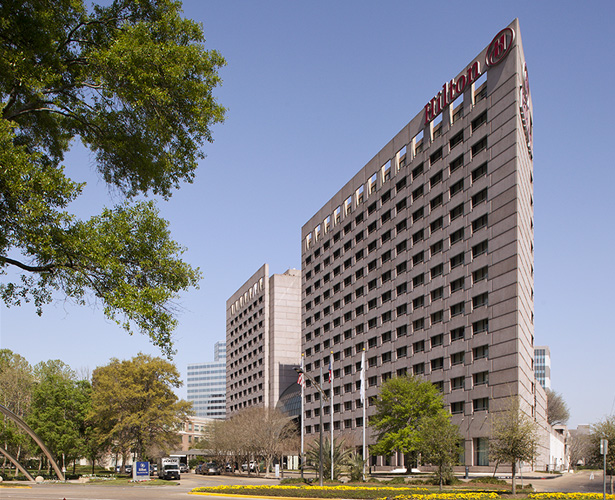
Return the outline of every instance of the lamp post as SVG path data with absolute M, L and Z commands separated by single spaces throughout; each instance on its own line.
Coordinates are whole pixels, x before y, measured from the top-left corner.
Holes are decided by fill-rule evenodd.
M 323 410 L 323 401 L 328 399 L 322 387 L 301 367 L 295 367 L 295 371 L 300 374 L 303 374 L 316 388 L 320 395 L 319 432 L 320 430 L 319 455 L 319 485 L 323 487 L 323 424 L 322 420 Z M 320 380 L 322 380 L 322 365 L 320 368 Z M 303 456 L 302 458 L 302 466 L 303 464 Z

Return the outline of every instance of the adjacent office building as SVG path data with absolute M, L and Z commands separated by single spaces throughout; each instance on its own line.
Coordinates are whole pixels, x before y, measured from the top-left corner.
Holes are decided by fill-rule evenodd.
M 535 356 L 534 357 L 534 366 L 536 381 L 545 389 L 551 389 L 551 382 L 550 369 L 551 367 L 550 350 L 548 346 L 536 346 L 534 349 Z
M 201 418 L 224 419 L 226 414 L 226 342 L 217 342 L 214 346 L 214 362 L 191 364 L 187 366 L 187 400 L 192 402 L 197 417 Z
M 265 264 L 226 301 L 226 335 L 228 354 L 226 362 L 227 380 L 227 415 L 230 416 L 248 407 L 261 406 L 274 408 L 283 392 L 298 380 L 295 368 L 300 365 L 301 351 L 301 272 L 290 268 L 286 273 L 269 276 L 269 264 Z
M 519 396 L 524 410 L 546 430 L 544 390 L 534 381 L 532 98 L 517 19 L 454 76 L 428 97 L 420 112 L 302 227 L 302 338 L 307 372 L 329 392 L 330 384 L 319 379 L 320 367 L 327 367 L 332 355 L 333 377 L 334 431 L 355 435 L 362 431 L 363 413 L 359 390 L 362 352 L 366 352 L 366 410 L 369 418 L 372 402 L 386 379 L 407 374 L 426 378 L 439 388 L 464 438 L 464 465 L 476 467 L 489 465 L 490 416 L 503 407 L 510 396 Z M 308 436 L 319 431 L 319 402 L 315 387 L 306 388 L 305 431 Z M 403 465 L 403 457 L 371 457 L 371 465 Z M 548 461 L 548 443 L 540 451 Z

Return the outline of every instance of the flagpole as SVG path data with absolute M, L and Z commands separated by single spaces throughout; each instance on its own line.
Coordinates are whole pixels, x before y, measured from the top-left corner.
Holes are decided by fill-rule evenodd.
M 366 476 L 366 462 L 367 458 L 366 449 L 366 410 L 365 377 L 365 348 L 362 353 L 361 366 L 361 393 L 360 391 L 363 413 L 363 456 L 362 454 L 363 462 L 363 479 L 365 482 Z
M 304 364 L 304 355 L 302 352 L 301 361 L 301 385 L 301 420 L 300 418 L 301 426 L 301 458 L 300 456 L 301 464 L 301 478 L 304 479 L 304 413 L 304 398 L 305 382 L 303 378 Z
M 331 464 L 331 480 L 334 481 L 334 448 L 333 427 L 334 423 L 333 412 L 333 366 L 333 351 L 331 351 L 330 356 L 330 360 L 329 369 L 330 373 L 329 377 L 330 381 L 330 432 Z

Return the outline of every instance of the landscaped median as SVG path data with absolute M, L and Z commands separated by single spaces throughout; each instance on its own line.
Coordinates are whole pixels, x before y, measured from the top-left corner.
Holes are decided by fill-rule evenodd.
M 463 492 L 429 493 L 429 488 L 413 487 L 403 487 L 347 486 L 343 485 L 335 486 L 321 486 L 265 485 L 239 485 L 233 486 L 199 487 L 190 492 L 194 494 L 225 495 L 236 495 L 274 497 L 345 499 L 378 499 L 387 498 L 399 500 L 487 500 L 501 498 L 497 492 Z
M 415 487 L 403 487 L 347 486 L 343 485 L 331 486 L 259 485 L 223 485 L 214 487 L 201 487 L 193 489 L 190 493 L 206 495 L 231 496 L 236 495 L 258 497 L 320 498 L 330 499 L 393 500 L 489 500 L 504 499 L 510 494 L 503 491 L 474 491 L 470 492 L 461 490 L 456 491 L 436 492 L 427 488 Z M 533 500 L 601 500 L 603 496 L 597 493 L 530 493 L 526 498 Z M 607 500 L 615 500 L 615 495 L 607 495 Z

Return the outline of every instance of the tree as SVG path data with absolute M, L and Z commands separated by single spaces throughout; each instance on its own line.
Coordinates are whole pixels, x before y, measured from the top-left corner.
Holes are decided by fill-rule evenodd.
M 346 447 L 343 439 L 333 439 L 333 477 L 331 477 L 331 448 L 332 444 L 329 437 L 325 436 L 323 439 L 323 477 L 334 481 L 338 479 L 344 468 L 350 465 L 351 450 Z M 307 461 L 315 464 L 319 464 L 320 458 L 320 439 L 316 439 L 309 444 L 306 456 Z M 363 461 L 361 456 L 361 476 L 362 474 Z
M 570 463 L 570 467 L 576 470 L 576 468 L 580 463 L 583 465 L 588 465 L 592 449 L 591 438 L 589 432 L 586 433 L 577 428 L 577 430 L 570 430 L 569 447 L 568 445 Z
M 217 51 L 205 51 L 202 27 L 193 21 L 181 17 L 181 2 L 170 0 L 115 0 L 102 7 L 82 0 L 34 1 L 6 0 L 0 3 L 0 247 L 0 274 L 14 269 L 18 276 L 0 284 L 0 294 L 7 307 L 33 301 L 39 315 L 56 291 L 82 305 L 89 294 L 103 303 L 104 314 L 127 330 L 144 332 L 167 356 L 173 355 L 171 335 L 176 323 L 173 301 L 180 291 L 197 285 L 200 274 L 180 259 L 183 249 L 169 237 L 168 223 L 160 218 L 154 203 L 123 203 L 83 222 L 67 211 L 68 204 L 79 196 L 83 186 L 66 177 L 61 163 L 76 137 L 92 152 L 97 172 L 109 186 L 129 198 L 150 193 L 166 198 L 183 182 L 191 182 L 199 159 L 203 157 L 200 146 L 212 138 L 210 126 L 223 120 L 225 110 L 216 102 L 211 92 L 221 82 L 216 70 L 226 63 Z
M 407 470 L 412 462 L 422 450 L 422 441 L 423 437 L 421 431 L 425 422 L 441 413 L 446 413 L 441 396 L 433 384 L 415 377 L 406 376 L 389 379 L 384 384 L 375 405 L 375 414 L 370 418 L 369 425 L 377 431 L 376 444 L 369 447 L 371 454 L 380 455 L 390 455 L 395 451 L 403 453 Z
M 34 378 L 32 368 L 26 359 L 8 349 L 0 349 L 0 403 L 16 415 L 25 420 L 29 411 L 34 387 Z M 5 449 L 10 451 L 19 461 L 23 450 L 28 447 L 31 439 L 8 418 L 4 417 L 0 421 L 0 440 L 3 444 Z M 5 456 L 2 462 L 3 472 L 7 461 Z M 19 472 L 15 469 L 15 475 Z
M 511 396 L 508 400 L 505 409 L 493 415 L 491 428 L 492 434 L 490 441 L 490 451 L 492 458 L 501 463 L 507 463 L 511 464 L 512 486 L 512 495 L 516 494 L 516 474 L 517 462 L 524 461 L 533 461 L 537 455 L 538 444 L 537 425 L 523 410 L 520 406 L 519 398 Z
M 610 475 L 610 487 L 611 495 L 614 495 L 614 485 L 613 476 L 615 473 L 615 415 L 605 417 L 605 419 L 596 423 L 591 426 L 590 438 L 592 463 L 595 467 L 602 469 L 604 466 L 604 457 L 600 453 L 600 439 L 608 439 L 608 451 L 606 463 L 606 473 Z
M 122 455 L 122 464 L 126 463 L 129 453 L 134 450 L 140 458 L 148 458 L 148 450 L 157 447 L 166 450 L 179 442 L 177 427 L 186 420 L 192 411 L 192 404 L 178 399 L 173 389 L 182 386 L 180 374 L 173 364 L 165 360 L 140 353 L 130 360 L 121 361 L 113 358 L 107 366 L 96 368 L 93 373 L 92 386 L 92 403 L 89 420 L 100 432 L 99 439 L 109 442 L 116 451 Z
M 546 389 L 547 401 L 547 420 L 550 425 L 561 425 L 566 424 L 570 416 L 568 407 L 562 395 L 550 389 Z
M 420 428 L 420 434 L 422 461 L 436 466 L 436 479 L 439 485 L 441 491 L 444 483 L 450 484 L 453 478 L 453 471 L 452 466 L 457 463 L 460 453 L 460 442 L 461 438 L 457 426 L 451 423 L 450 415 L 446 412 L 439 412 L 430 418 L 424 420 Z
M 34 371 L 37 381 L 33 393 L 31 409 L 28 419 L 29 424 L 33 431 L 42 439 L 57 461 L 61 462 L 63 466 L 81 457 L 84 451 L 84 440 L 85 420 L 90 401 L 90 384 L 85 381 L 76 381 L 74 373 L 69 366 L 59 360 L 50 360 L 36 365 Z

